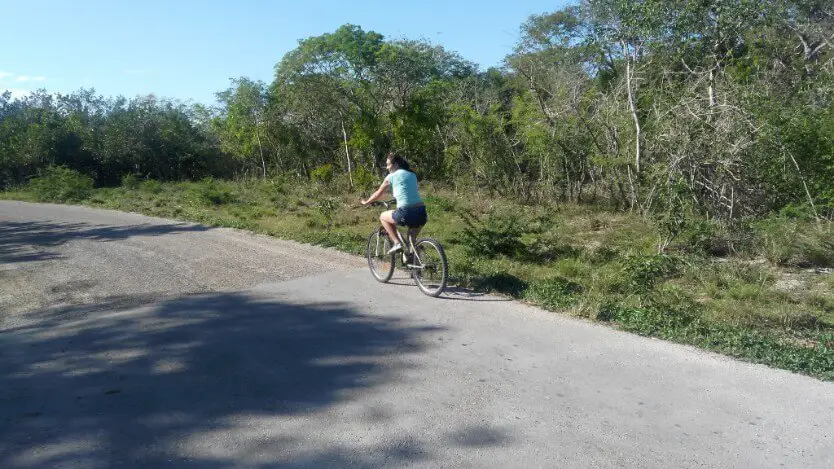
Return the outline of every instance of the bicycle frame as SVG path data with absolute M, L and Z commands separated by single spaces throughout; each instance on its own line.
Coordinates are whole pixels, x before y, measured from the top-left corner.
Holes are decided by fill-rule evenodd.
M 416 238 L 412 229 L 410 227 L 407 233 L 408 241 L 406 242 L 403 238 L 401 231 L 398 228 L 396 231 L 400 242 L 403 247 L 403 262 L 406 267 L 413 269 L 423 269 L 423 264 L 414 246 L 414 241 Z M 408 264 L 407 262 L 406 253 L 414 255 L 413 261 L 417 261 L 417 264 Z
M 407 243 L 403 236 L 399 226 L 395 226 L 395 230 L 397 234 L 399 241 L 403 247 L 402 259 L 405 266 L 410 269 L 424 269 L 423 263 L 416 251 L 414 244 L 416 237 L 412 228 L 408 228 L 407 234 L 408 239 Z M 387 201 L 381 201 L 375 202 L 383 205 L 386 209 L 390 209 L 390 206 L 396 201 L 392 199 Z M 412 262 L 416 260 L 417 264 L 408 264 L 407 262 L 406 253 L 414 255 L 414 257 Z M 384 226 L 379 228 L 384 231 Z M 385 232 L 385 233 L 387 237 L 387 232 Z
M 408 227 L 407 234 L 403 233 L 402 226 L 396 224 L 390 239 L 387 226 L 380 226 L 370 234 L 366 248 L 366 257 L 373 276 L 380 282 L 385 283 L 389 281 L 397 264 L 395 253 L 388 253 L 391 243 L 398 243 L 402 246 L 401 253 L 402 267 L 410 271 L 420 290 L 428 296 L 437 297 L 444 291 L 448 280 L 448 263 L 442 245 L 434 238 L 416 237 L 422 227 Z M 396 200 L 374 202 L 373 205 L 383 205 L 388 209 Z M 434 252 L 439 257 L 434 260 Z

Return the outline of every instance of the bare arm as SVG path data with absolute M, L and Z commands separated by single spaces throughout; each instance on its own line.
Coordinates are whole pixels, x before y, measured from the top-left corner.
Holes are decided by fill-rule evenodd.
M 366 205 L 381 199 L 383 195 L 390 185 L 390 183 L 386 178 L 381 184 L 377 190 L 366 200 L 361 201 L 362 205 Z

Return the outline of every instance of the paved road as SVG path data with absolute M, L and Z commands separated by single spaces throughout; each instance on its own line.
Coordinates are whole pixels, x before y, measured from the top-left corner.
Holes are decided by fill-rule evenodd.
M 389 286 L 372 282 L 362 259 L 327 250 L 242 233 L 121 213 L 73 207 L 0 202 L 0 468 L 194 467 L 205 468 L 586 467 L 834 467 L 834 385 L 652 339 L 638 337 L 489 296 L 454 290 L 442 300 L 425 297 L 401 274 Z

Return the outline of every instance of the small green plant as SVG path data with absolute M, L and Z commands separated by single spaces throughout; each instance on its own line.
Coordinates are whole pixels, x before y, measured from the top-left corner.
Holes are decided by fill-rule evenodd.
M 705 230 L 709 225 L 700 223 L 691 202 L 688 192 L 687 184 L 681 180 L 669 183 L 658 192 L 655 199 L 655 206 L 651 214 L 651 218 L 654 223 L 659 235 L 657 249 L 659 253 L 665 252 L 674 241 L 688 233 L 690 237 L 689 241 L 696 241 L 696 248 L 702 248 L 711 235 Z M 688 243 L 684 242 L 683 245 L 689 247 Z
M 92 178 L 86 175 L 62 166 L 52 166 L 44 169 L 40 176 L 31 180 L 29 184 L 29 189 L 39 201 L 48 202 L 72 202 L 84 200 L 92 194 L 94 186 Z
M 592 265 L 602 265 L 613 261 L 619 257 L 619 254 L 617 250 L 605 246 L 601 246 L 594 249 L 587 249 L 581 252 L 582 258 Z
M 602 303 L 596 316 L 598 320 L 616 323 L 622 329 L 642 335 L 652 336 L 696 346 L 757 363 L 762 363 L 828 380 L 834 379 L 834 356 L 828 334 L 821 334 L 817 346 L 811 347 L 776 338 L 765 332 L 723 323 L 711 323 L 704 320 L 697 311 L 690 308 L 674 308 L 662 303 L 652 304 L 642 308 L 627 307 L 612 301 Z
M 140 183 L 139 189 L 144 192 L 152 194 L 157 194 L 162 192 L 162 185 L 159 181 L 155 180 L 146 180 Z
M 334 216 L 339 206 L 339 203 L 337 199 L 330 197 L 329 197 L 318 200 L 315 205 L 319 216 L 325 227 L 329 230 L 332 228 Z
M 324 187 L 329 187 L 332 182 L 334 178 L 334 168 L 332 164 L 327 163 L 318 167 L 314 169 L 310 172 L 310 177 L 315 183 Z
M 630 256 L 623 259 L 624 270 L 628 277 L 628 287 L 633 291 L 637 293 L 646 293 L 652 290 L 655 286 L 658 280 L 672 275 L 677 273 L 679 265 L 677 259 L 665 254 L 655 254 L 644 256 Z
M 522 224 L 518 216 L 514 214 L 498 214 L 493 212 L 488 215 L 485 220 L 478 219 L 474 214 L 466 213 L 461 213 L 461 218 L 466 226 L 461 234 L 461 242 L 470 255 L 492 258 L 502 255 L 513 257 L 522 252 L 525 246 L 521 239 L 523 232 Z
M 579 294 L 583 293 L 585 290 L 580 284 L 557 276 L 534 282 L 529 287 L 525 294 L 525 298 L 541 305 L 546 308 L 551 310 L 568 307 L 577 303 Z
M 139 188 L 141 182 L 139 178 L 134 174 L 130 173 L 125 175 L 121 179 L 121 186 L 126 189 L 134 190 Z

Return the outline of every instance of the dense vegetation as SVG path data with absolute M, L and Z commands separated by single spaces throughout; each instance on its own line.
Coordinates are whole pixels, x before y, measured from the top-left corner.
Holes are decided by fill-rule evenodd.
M 348 24 L 331 33 L 304 39 L 275 66 L 275 79 L 270 85 L 242 78 L 217 95 L 222 106 L 211 109 L 147 97 L 105 99 L 88 90 L 55 97 L 42 92 L 18 101 L 0 97 L 0 183 L 6 186 L 25 181 L 49 165 L 62 165 L 92 175 L 97 185 L 116 185 L 124 175 L 177 181 L 211 176 L 297 174 L 305 177 L 317 170 L 347 173 L 360 185 L 377 172 L 384 152 L 394 148 L 410 158 L 423 178 L 530 199 L 607 203 L 644 212 L 690 212 L 721 219 L 763 214 L 801 203 L 816 217 L 834 216 L 834 48 L 834 9 L 829 2 L 808 0 L 628 1 L 594 0 L 531 18 L 521 28 L 521 40 L 503 70 L 480 71 L 457 54 L 418 40 L 387 41 L 380 35 Z
M 826 274 L 834 264 L 834 8 L 828 0 L 586 0 L 555 12 L 532 17 L 520 27 L 520 40 L 501 69 L 484 70 L 455 53 L 419 40 L 390 40 L 354 25 L 304 40 L 277 63 L 271 84 L 240 77 L 217 95 L 219 106 L 189 105 L 153 97 L 105 98 L 85 89 L 65 96 L 40 92 L 19 100 L 0 95 L 0 185 L 8 197 L 81 202 L 250 229 L 357 251 L 375 216 L 342 209 L 378 184 L 383 156 L 392 149 L 406 156 L 427 185 L 434 233 L 448 244 L 456 282 L 513 295 L 547 307 L 619 324 L 624 328 L 834 379 L 834 276 Z

